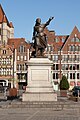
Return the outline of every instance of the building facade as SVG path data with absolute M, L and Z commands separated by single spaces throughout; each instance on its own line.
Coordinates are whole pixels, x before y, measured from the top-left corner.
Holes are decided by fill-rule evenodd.
M 52 78 L 53 85 L 55 90 L 58 90 L 58 87 L 61 79 L 64 74 L 67 78 L 70 84 L 70 89 L 72 89 L 72 87 L 76 85 L 80 85 L 80 33 L 77 27 L 75 26 L 70 35 L 57 35 L 53 34 L 54 37 L 49 41 L 48 42 L 48 48 L 47 46 L 45 54 L 49 57 L 47 58 L 51 59 L 53 62 L 53 71 L 52 69 L 53 76 L 53 80 Z
M 0 4 L 0 85 L 2 86 L 6 86 L 19 88 L 23 89 L 22 88 L 27 85 L 27 61 L 29 58 L 27 57 L 27 53 L 30 46 L 25 40 L 24 38 L 14 38 L 14 28 L 12 22 L 9 22 L 4 11 L 3 10 L 2 6 Z

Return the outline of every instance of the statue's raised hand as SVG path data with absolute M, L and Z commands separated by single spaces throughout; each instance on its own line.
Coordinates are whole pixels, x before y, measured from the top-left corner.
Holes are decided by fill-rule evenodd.
M 51 17 L 49 19 L 51 20 L 55 17 Z

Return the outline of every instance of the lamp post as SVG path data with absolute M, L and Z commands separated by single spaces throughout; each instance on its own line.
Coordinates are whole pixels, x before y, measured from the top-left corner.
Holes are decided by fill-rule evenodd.
M 14 46 L 14 42 L 12 47 L 13 57 L 13 88 L 15 88 L 14 81 L 14 53 L 15 51 Z
M 14 57 L 15 53 L 14 43 L 12 46 L 13 59 L 13 72 L 12 77 L 13 75 L 13 82 L 12 80 L 13 84 L 13 88 L 10 88 L 9 91 L 9 99 L 13 99 L 17 97 L 17 89 L 15 88 L 14 81 L 14 62 L 15 56 Z
M 76 44 L 76 39 L 77 35 L 75 33 L 74 40 L 74 56 L 75 54 L 74 59 L 75 60 L 76 60 L 76 56 L 75 53 L 76 49 L 75 42 Z M 75 85 L 77 86 L 76 73 L 76 63 L 75 65 L 75 74 L 74 72 L 75 76 Z M 76 61 L 74 61 L 74 62 L 75 62 Z

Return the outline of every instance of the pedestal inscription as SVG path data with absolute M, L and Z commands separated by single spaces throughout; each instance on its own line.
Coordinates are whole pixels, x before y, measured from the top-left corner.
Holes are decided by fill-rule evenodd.
M 33 71 L 33 68 L 31 72 L 32 80 L 33 80 L 37 81 L 35 80 L 40 81 L 48 81 L 49 79 L 49 75 L 48 77 L 49 73 L 48 69 L 42 70 L 44 69 L 34 69 Z

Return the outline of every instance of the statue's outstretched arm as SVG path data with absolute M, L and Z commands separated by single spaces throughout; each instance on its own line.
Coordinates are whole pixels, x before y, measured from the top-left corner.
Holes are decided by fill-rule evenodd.
M 50 17 L 48 21 L 45 23 L 45 28 L 48 24 L 49 26 L 50 21 L 55 17 Z

